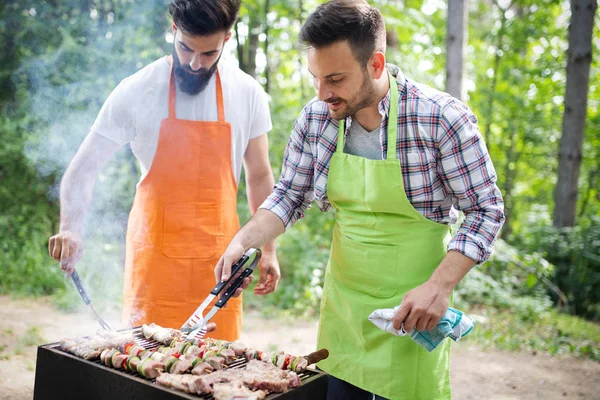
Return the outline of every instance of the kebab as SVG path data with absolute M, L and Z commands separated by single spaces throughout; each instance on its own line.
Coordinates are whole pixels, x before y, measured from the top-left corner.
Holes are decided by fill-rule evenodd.
M 174 341 L 179 341 L 183 338 L 183 334 L 178 330 L 170 328 L 164 328 L 151 322 L 149 325 L 145 324 L 142 325 L 142 332 L 146 339 L 150 339 L 168 346 Z
M 310 365 L 328 357 L 329 353 L 326 349 L 322 349 L 305 356 L 294 356 L 283 352 L 275 353 L 270 353 L 252 349 L 248 349 L 245 353 L 246 360 L 258 360 L 275 366 L 283 370 L 290 370 L 296 372 L 302 372 Z
M 134 338 L 131 332 L 125 333 L 121 333 L 110 331 L 98 330 L 94 336 L 90 338 L 87 337 L 75 339 L 71 339 L 65 338 L 60 341 L 60 348 L 83 359 L 90 360 L 94 360 L 98 358 L 104 349 L 108 349 L 115 348 L 126 343 L 133 342 Z

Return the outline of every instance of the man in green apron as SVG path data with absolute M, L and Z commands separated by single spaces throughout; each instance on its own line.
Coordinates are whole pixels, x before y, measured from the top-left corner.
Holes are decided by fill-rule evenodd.
M 400 306 L 393 319 L 394 328 L 429 330 L 435 327 L 450 305 L 453 289 L 469 270 L 489 257 L 492 245 L 504 220 L 502 197 L 496 185 L 496 174 L 472 112 L 457 99 L 405 78 L 398 67 L 385 63 L 385 26 L 380 11 L 364 2 L 336 0 L 320 5 L 302 27 L 300 38 L 307 47 L 308 66 L 318 94 L 302 111 L 295 124 L 285 153 L 281 177 L 273 192 L 249 222 L 237 233 L 214 270 L 217 281 L 230 275 L 230 267 L 249 247 L 258 247 L 281 234 L 296 222 L 315 198 L 323 211 L 335 209 L 335 222 L 330 259 L 326 270 L 317 347 L 329 349 L 329 358 L 319 363 L 319 367 L 330 374 L 328 399 L 369 399 L 375 396 L 389 399 L 434 400 L 451 398 L 449 375 L 450 341 L 446 340 L 431 354 L 407 337 L 394 336 L 374 326 L 367 318 L 376 309 Z M 462 210 L 466 217 L 456 235 L 452 238 L 448 226 L 456 220 L 457 210 Z

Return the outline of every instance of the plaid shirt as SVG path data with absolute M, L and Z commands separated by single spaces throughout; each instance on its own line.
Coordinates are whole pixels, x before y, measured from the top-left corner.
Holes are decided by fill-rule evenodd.
M 452 224 L 457 221 L 459 209 L 465 213 L 465 219 L 448 246 L 448 250 L 455 250 L 480 263 L 488 259 L 491 253 L 492 245 L 504 221 L 503 202 L 500 192 L 496 185 L 496 174 L 487 150 L 477 126 L 477 119 L 466 105 L 449 95 L 406 79 L 398 67 L 388 63 L 387 67 L 395 77 L 399 89 L 397 157 L 400 161 L 406 195 L 413 207 L 428 219 L 440 223 Z M 279 216 L 287 229 L 304 216 L 304 212 L 315 198 L 322 212 L 332 209 L 327 197 L 327 179 L 330 160 L 336 149 L 339 122 L 329 117 L 327 103 L 314 99 L 304 107 L 295 123 L 285 152 L 281 176 L 273 192 L 261 206 Z M 386 157 L 388 113 L 390 101 L 389 92 L 378 105 L 382 120 L 380 128 L 382 159 Z M 348 128 L 352 122 L 349 117 L 346 121 Z

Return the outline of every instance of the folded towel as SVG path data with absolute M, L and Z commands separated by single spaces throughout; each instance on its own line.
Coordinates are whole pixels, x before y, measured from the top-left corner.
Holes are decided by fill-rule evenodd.
M 449 308 L 434 329 L 426 331 L 419 331 L 414 329 L 409 333 L 405 331 L 402 325 L 399 331 L 393 328 L 392 321 L 393 317 L 400 306 L 390 309 L 380 309 L 376 310 L 368 317 L 371 322 L 381 329 L 394 335 L 403 336 L 408 334 L 415 342 L 421 345 L 430 352 L 437 348 L 446 337 L 449 337 L 456 342 L 466 335 L 473 329 L 475 322 L 461 311 L 453 308 Z

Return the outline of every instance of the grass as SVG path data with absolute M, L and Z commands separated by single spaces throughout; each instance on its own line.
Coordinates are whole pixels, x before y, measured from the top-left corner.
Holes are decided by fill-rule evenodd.
M 0 345 L 0 360 L 9 360 L 11 355 L 3 352 L 9 347 L 6 345 Z
M 40 333 L 40 328 L 36 326 L 32 326 L 27 330 L 19 340 L 18 345 L 23 347 L 27 347 L 36 346 L 44 343 L 44 339 Z
M 600 324 L 584 320 L 577 317 L 560 313 L 554 310 L 543 313 L 535 318 L 523 318 L 513 311 L 490 308 L 474 309 L 465 312 L 469 315 L 476 315 L 483 316 L 484 320 L 478 323 L 468 339 L 476 342 L 485 348 L 494 348 L 511 351 L 526 351 L 535 353 L 539 352 L 554 355 L 570 355 L 581 358 L 600 361 Z

